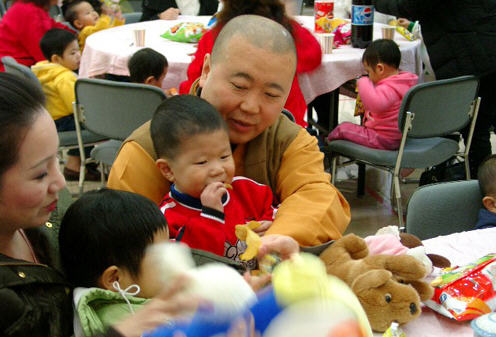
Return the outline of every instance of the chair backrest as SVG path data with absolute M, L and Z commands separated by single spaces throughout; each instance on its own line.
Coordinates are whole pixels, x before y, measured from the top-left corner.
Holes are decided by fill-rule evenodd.
M 159 88 L 143 84 L 128 83 L 96 79 L 78 79 L 75 86 L 76 100 L 84 126 L 90 131 L 100 135 L 119 140 L 124 140 L 137 128 L 147 121 L 151 119 L 157 107 L 166 97 L 163 91 Z
M 142 12 L 133 12 L 129 13 L 124 13 L 123 15 L 126 24 L 136 23 L 140 21 L 142 14 Z
M 434 237 L 473 229 L 477 221 L 479 209 L 483 207 L 482 202 L 482 197 L 477 179 L 467 181 L 457 181 L 426 185 L 419 188 L 412 195 L 408 203 L 406 221 L 406 231 L 417 236 L 422 240 Z
M 419 84 L 411 88 L 404 96 L 399 112 L 399 126 L 402 131 L 407 110 L 415 114 L 412 123 L 412 127 L 408 134 L 408 137 L 415 138 L 423 138 L 440 136 L 450 134 L 461 129 L 469 123 L 471 117 L 469 114 L 477 94 L 479 80 L 474 76 L 463 76 L 459 77 Z
M 42 86 L 36 75 L 32 72 L 30 68 L 24 65 L 18 63 L 14 58 L 9 56 L 4 56 L 1 60 L 4 66 L 6 72 L 22 77 L 28 80 L 38 87 L 42 92 Z

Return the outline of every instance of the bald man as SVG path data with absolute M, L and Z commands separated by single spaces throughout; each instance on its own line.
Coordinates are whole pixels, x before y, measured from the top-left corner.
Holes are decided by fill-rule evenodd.
M 329 175 L 323 169 L 323 155 L 319 150 L 316 139 L 281 113 L 290 90 L 296 67 L 296 50 L 290 33 L 278 23 L 264 17 L 245 15 L 230 20 L 223 28 L 216 40 L 212 53 L 206 55 L 201 77 L 192 88 L 192 93 L 200 96 L 215 106 L 227 123 L 236 167 L 235 175 L 246 176 L 260 183 L 270 186 L 276 199 L 280 204 L 274 221 L 265 234 L 281 234 L 291 236 L 302 246 L 315 246 L 341 237 L 350 220 L 350 211 L 348 203 L 337 189 L 331 184 Z M 109 188 L 131 191 L 146 196 L 158 204 L 169 189 L 169 183 L 163 178 L 155 164 L 156 157 L 150 135 L 148 122 L 133 132 L 123 145 L 112 167 L 108 183 Z

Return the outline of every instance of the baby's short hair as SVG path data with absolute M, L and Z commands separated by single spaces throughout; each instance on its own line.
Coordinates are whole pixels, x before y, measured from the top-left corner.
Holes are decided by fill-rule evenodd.
M 57 55 L 61 57 L 68 46 L 71 43 L 75 40 L 77 40 L 77 36 L 70 32 L 66 30 L 57 28 L 54 28 L 47 31 L 44 35 L 40 41 L 40 48 L 45 58 L 50 61 L 52 56 Z
M 70 1 L 65 2 L 62 7 L 63 12 L 65 21 L 69 22 L 72 26 L 74 26 L 74 22 L 77 18 L 77 11 L 76 7 L 82 3 L 87 2 L 91 4 L 89 1 L 83 0 L 72 0 L 74 1 L 68 0 Z
M 202 98 L 190 95 L 178 95 L 167 99 L 159 105 L 151 121 L 150 130 L 153 143 L 157 157 L 162 158 L 173 159 L 178 154 L 182 141 L 188 137 L 193 137 L 198 134 L 210 133 L 219 130 L 224 130 L 228 132 L 227 125 L 217 110 L 209 103 Z
M 401 53 L 398 46 L 394 41 L 386 39 L 379 39 L 372 42 L 366 49 L 362 57 L 362 62 L 366 62 L 369 66 L 374 67 L 379 63 L 383 63 L 398 69 L 401 61 Z
M 483 196 L 487 196 L 496 195 L 496 154 L 488 156 L 479 166 L 478 171 L 478 179 L 481 192 Z
M 147 78 L 151 76 L 158 80 L 162 74 L 165 68 L 168 67 L 168 62 L 165 56 L 150 48 L 143 48 L 134 53 L 131 57 L 128 62 L 128 66 L 130 74 L 130 81 L 136 83 L 144 83 Z
M 142 260 L 145 254 L 147 246 L 153 242 L 155 234 L 161 230 L 168 231 L 166 220 L 157 206 L 150 200 L 140 195 L 129 192 L 106 189 L 86 192 L 69 207 L 63 218 L 59 234 L 59 242 L 62 265 L 68 279 L 74 286 L 91 287 L 97 286 L 98 279 L 107 268 L 113 265 L 124 268 L 134 276 L 138 276 Z

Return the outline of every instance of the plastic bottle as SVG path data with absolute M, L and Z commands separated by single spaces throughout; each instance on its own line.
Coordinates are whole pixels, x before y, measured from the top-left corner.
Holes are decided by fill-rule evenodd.
M 331 25 L 331 21 L 333 18 L 334 0 L 315 0 L 314 5 L 315 30 L 315 33 L 331 33 L 332 30 Z
M 373 32 L 374 7 L 371 0 L 353 0 L 352 3 L 351 18 L 352 16 L 352 46 L 356 48 L 365 48 L 372 42 Z

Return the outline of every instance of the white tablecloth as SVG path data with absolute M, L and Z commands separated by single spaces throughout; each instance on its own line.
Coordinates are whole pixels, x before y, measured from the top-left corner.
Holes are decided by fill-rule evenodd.
M 167 21 L 159 20 L 125 25 L 97 32 L 88 37 L 82 56 L 79 74 L 80 78 L 92 77 L 106 73 L 118 75 L 129 75 L 127 63 L 131 55 L 140 48 L 134 45 L 133 30 L 138 29 L 146 29 L 145 46 L 153 48 L 167 57 L 169 64 L 169 70 L 162 86 L 164 88 L 176 87 L 187 78 L 186 73 L 187 68 L 191 61 L 197 45 L 173 42 L 160 37 L 167 29 L 179 22 L 201 22 L 206 24 L 211 17 L 205 16 L 194 17 L 182 16 L 177 20 Z M 332 91 L 348 80 L 354 78 L 363 72 L 361 61 L 363 50 L 354 48 L 350 46 L 343 46 L 334 50 L 332 54 L 323 56 L 322 65 L 312 72 L 300 75 L 299 80 L 301 88 L 307 103 L 319 95 Z M 395 40 L 399 44 L 402 55 L 401 69 L 415 73 L 419 72 L 419 58 L 418 48 L 421 42 L 417 41 L 410 42 L 399 34 L 395 34 Z M 313 16 L 299 16 L 295 18 L 313 32 Z M 374 38 L 380 38 L 380 30 L 381 24 L 374 24 Z
M 490 253 L 496 253 L 496 228 L 489 228 L 487 229 L 470 231 L 443 236 L 423 241 L 427 253 L 435 253 L 447 257 L 451 262 L 452 266 L 459 265 L 466 265 L 474 260 Z M 428 308 L 424 307 L 421 316 L 415 320 L 402 327 L 407 337 L 473 337 L 473 332 L 468 321 L 460 322 L 455 321 L 436 313 Z M 382 334 L 375 334 L 375 336 L 382 336 Z

